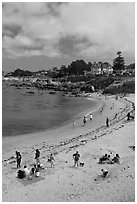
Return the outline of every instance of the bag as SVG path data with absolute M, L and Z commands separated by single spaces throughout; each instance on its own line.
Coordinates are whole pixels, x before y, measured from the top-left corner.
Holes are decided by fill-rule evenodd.
M 17 173 L 17 178 L 20 178 L 21 179 L 25 177 L 25 172 L 21 170 L 20 169 Z

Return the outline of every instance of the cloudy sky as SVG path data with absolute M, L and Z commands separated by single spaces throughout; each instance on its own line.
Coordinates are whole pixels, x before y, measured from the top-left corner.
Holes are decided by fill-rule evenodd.
M 71 60 L 83 59 L 87 62 L 100 61 L 107 61 L 112 64 L 113 60 L 116 56 L 116 51 L 121 51 L 127 64 L 134 62 L 135 54 L 135 3 L 111 3 L 113 2 L 105 3 L 82 2 L 58 3 L 60 2 L 48 3 L 44 2 L 38 3 L 23 3 L 15 2 L 17 3 L 4 2 L 2 5 L 2 63 L 4 71 L 10 71 L 17 68 L 33 70 L 48 69 L 54 66 L 60 67 L 62 64 L 67 65 L 73 61 Z

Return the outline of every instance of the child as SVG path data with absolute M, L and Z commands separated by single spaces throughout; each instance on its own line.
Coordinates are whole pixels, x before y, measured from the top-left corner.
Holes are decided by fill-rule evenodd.
M 101 169 L 102 173 L 103 173 L 103 177 L 106 177 L 108 173 L 108 170 L 106 169 Z

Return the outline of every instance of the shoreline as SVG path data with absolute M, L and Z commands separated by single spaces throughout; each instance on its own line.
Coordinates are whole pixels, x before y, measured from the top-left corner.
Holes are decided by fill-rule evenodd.
M 35 95 L 35 96 L 27 96 L 23 97 L 22 92 L 20 93 L 17 92 L 17 96 L 20 98 L 15 100 L 20 100 L 24 101 L 24 106 L 21 101 L 21 105 L 17 105 L 16 102 L 11 100 L 11 105 L 12 109 L 8 108 L 7 112 L 5 107 L 10 107 L 10 103 L 6 102 L 6 105 L 4 100 L 9 101 L 10 101 L 11 96 L 3 98 L 3 104 L 5 104 L 5 106 L 3 105 L 3 116 L 2 132 L 3 138 L 6 137 L 12 137 L 21 135 L 45 132 L 46 131 L 54 128 L 55 129 L 59 127 L 63 126 L 71 122 L 77 115 L 85 110 L 90 109 L 88 108 L 94 109 L 94 105 L 96 108 L 96 101 L 94 98 L 91 102 L 87 97 L 71 97 L 63 96 L 63 93 L 58 92 L 55 96 L 50 96 L 47 91 L 45 92 L 39 92 L 39 89 Z M 15 90 L 13 93 L 16 98 Z M 25 88 L 21 91 L 25 92 Z M 41 93 L 42 95 L 42 99 L 40 99 Z M 28 97 L 28 102 L 26 102 L 27 98 Z M 40 106 L 41 102 L 42 103 L 44 104 Z M 32 107 L 30 107 L 30 104 L 32 104 Z M 17 107 L 18 111 L 15 111 Z M 16 107 L 14 111 L 14 106 Z M 32 98 L 35 97 L 34 99 Z
M 44 137 L 45 133 L 47 135 L 52 132 L 57 130 L 58 131 L 63 129 L 63 130 L 72 126 L 73 122 L 73 121 L 77 121 L 81 120 L 82 122 L 84 114 L 85 115 L 87 115 L 91 112 L 93 113 L 95 112 L 103 106 L 101 105 L 103 105 L 101 100 L 96 98 L 96 94 L 93 94 L 93 96 L 89 98 L 85 98 L 85 100 L 89 100 L 96 101 L 97 103 L 96 105 L 90 108 L 88 108 L 84 110 L 79 113 L 74 117 L 66 121 L 62 124 L 54 127 L 39 131 L 27 133 L 27 134 L 16 135 L 14 136 L 6 136 L 2 137 L 2 150 L 7 149 L 12 145 L 16 146 L 16 141 L 18 145 L 19 141 L 24 142 L 23 140 L 25 139 L 30 140 L 32 139 L 37 140 L 37 135 Z M 44 139 L 48 139 L 48 135 L 47 138 Z M 58 140 L 60 139 L 58 138 L 57 138 Z
M 92 109 L 85 110 L 80 113 L 76 116 L 77 119 L 75 128 L 73 128 L 73 123 L 67 123 L 66 125 L 55 128 L 48 130 L 40 132 L 32 133 L 16 136 L 11 136 L 2 138 L 2 149 L 3 157 L 7 156 L 7 152 L 9 153 L 8 155 L 11 154 L 11 150 L 13 153 L 17 150 L 23 151 L 22 150 L 26 148 L 23 148 L 27 146 L 31 149 L 34 145 L 37 148 L 41 148 L 41 147 L 43 143 L 47 143 L 49 147 L 52 144 L 57 143 L 61 143 L 66 140 L 79 137 L 79 135 L 82 135 L 87 133 L 88 131 L 88 134 L 92 132 L 93 129 L 93 133 L 95 128 L 100 129 L 101 123 L 99 123 L 98 116 L 103 120 L 105 125 L 105 120 L 108 115 L 103 115 L 102 112 L 100 116 L 100 109 L 102 109 L 102 107 L 108 106 L 112 106 L 113 101 L 115 97 L 113 96 L 107 96 L 107 99 L 102 95 L 95 93 L 93 97 L 95 99 L 100 101 L 100 103 L 98 107 L 92 111 L 94 124 L 93 128 L 90 128 L 89 125 L 83 128 L 82 126 L 83 116 L 83 115 L 87 115 L 91 112 L 90 110 Z M 122 111 L 125 111 L 125 104 L 122 109 Z M 123 100 L 122 103 L 120 100 L 120 104 L 124 105 L 123 104 Z M 89 130 L 85 132 L 85 128 Z M 119 103 L 119 101 L 117 100 L 115 101 Z M 109 103 L 108 105 L 108 101 L 109 99 Z M 111 109 L 111 108 L 112 107 L 108 108 Z M 92 99 L 91 97 L 90 100 Z M 121 115 L 121 110 L 120 113 Z M 113 116 L 114 117 L 115 113 Z M 55 134 L 56 131 L 56 136 Z
M 101 100 L 107 102 L 102 113 L 100 113 L 101 107 L 93 113 L 93 122 L 88 121 L 87 125 L 84 127 L 81 126 L 81 119 L 76 123 L 76 127 L 72 129 L 72 124 L 52 131 L 39 135 L 39 138 L 32 139 L 26 145 L 25 142 L 15 148 L 8 149 L 3 152 L 3 159 L 2 163 L 3 167 L 3 175 L 6 192 L 3 189 L 3 201 L 43 201 L 76 201 L 99 201 L 121 201 L 120 195 L 118 192 L 118 197 L 110 194 L 109 200 L 107 197 L 97 197 L 105 194 L 102 194 L 109 185 L 105 182 L 99 181 L 96 173 L 102 167 L 97 164 L 97 158 L 103 154 L 112 151 L 114 154 L 118 152 L 123 159 L 121 166 L 105 166 L 112 171 L 114 167 L 116 173 L 121 171 L 121 177 L 122 181 L 121 188 L 126 189 L 124 195 L 129 195 L 128 190 L 124 185 L 126 185 L 127 180 L 124 176 L 122 168 L 127 168 L 127 163 L 134 173 L 134 161 L 126 160 L 132 156 L 134 159 L 134 152 L 128 148 L 127 150 L 124 145 L 134 145 L 134 121 L 130 123 L 127 123 L 126 116 L 128 111 L 132 111 L 134 108 L 134 101 L 130 100 L 128 98 L 120 98 L 117 101 L 114 96 L 99 96 Z M 37 182 L 35 186 L 30 185 L 26 190 L 23 187 L 15 178 L 15 172 L 14 163 L 15 159 L 13 158 L 14 150 L 19 150 L 23 156 L 22 166 L 26 164 L 31 166 L 34 161 L 34 153 L 36 148 L 39 148 L 41 152 L 41 161 L 47 169 L 43 172 L 44 180 Z M 82 161 L 86 161 L 86 167 L 77 170 L 78 178 L 75 174 L 76 170 L 71 167 L 73 162 L 71 156 L 75 150 L 78 150 L 82 156 Z M 76 189 L 81 187 L 86 190 L 86 186 L 88 187 L 84 197 L 82 194 L 80 199 L 76 192 L 74 192 L 75 198 L 69 198 L 66 192 L 72 191 L 69 182 L 74 182 L 74 185 L 78 185 Z M 52 152 L 55 155 L 56 161 L 54 169 L 50 169 L 46 161 L 47 156 Z M 113 177 L 111 174 L 110 181 L 110 189 L 115 189 L 119 188 L 121 180 L 117 180 L 116 184 L 111 180 Z M 96 193 L 98 190 L 96 182 L 93 178 L 97 179 L 97 183 L 104 186 L 102 189 L 103 192 Z M 110 119 L 110 127 L 106 129 L 105 121 L 107 115 Z M 132 192 L 132 198 L 126 198 L 133 201 L 133 182 L 131 183 L 129 179 L 127 184 L 130 184 Z M 36 194 L 29 192 L 28 196 L 23 196 L 27 189 L 33 189 Z M 91 174 L 93 189 L 95 190 L 91 190 L 88 175 L 90 173 Z M 16 197 L 14 194 L 18 189 L 22 192 Z M 49 139 L 45 139 L 44 134 L 49 134 Z M 56 134 L 55 141 L 50 138 L 55 134 Z M 15 184 L 12 188 L 10 184 L 11 181 L 15 183 Z M 73 175 L 69 181 L 68 178 L 69 174 Z M 50 186 L 50 179 L 55 184 Z M 128 176 L 128 170 L 125 170 L 126 176 Z M 61 181 L 57 178 L 61 175 Z M 85 179 L 86 183 L 82 180 L 83 177 Z M 113 102 L 115 107 L 112 109 Z M 117 112 L 117 118 L 114 117 Z M 67 186 L 64 186 L 64 180 Z M 51 196 L 49 191 L 53 192 Z M 59 134 L 60 140 L 57 139 Z M 8 174 L 8 178 L 4 177 Z M 44 196 L 45 192 L 47 192 L 46 196 Z M 114 196 L 116 200 L 112 200 Z M 122 201 L 125 201 L 123 196 Z M 10 186 L 7 186 L 8 182 Z M 85 174 L 85 172 L 89 173 Z

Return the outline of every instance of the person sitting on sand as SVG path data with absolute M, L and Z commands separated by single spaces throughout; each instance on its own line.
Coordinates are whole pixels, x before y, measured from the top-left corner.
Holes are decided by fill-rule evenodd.
M 102 173 L 103 173 L 103 177 L 106 177 L 108 173 L 108 170 L 106 169 L 101 169 Z
M 25 177 L 29 179 L 32 179 L 32 177 L 30 173 L 30 171 L 27 167 L 26 164 L 24 167 Z
M 75 164 L 73 165 L 78 167 L 79 157 L 80 159 L 80 154 L 78 152 L 77 150 L 75 154 L 73 154 L 74 163 Z
M 109 154 L 108 157 L 107 163 L 109 164 L 113 164 L 114 163 L 111 158 Z
M 119 154 L 115 154 L 117 155 L 112 159 L 113 162 L 119 164 L 120 162 L 120 158 Z
M 33 166 L 35 167 L 32 167 L 30 171 L 30 175 L 34 175 L 36 170 L 36 165 Z
M 37 167 L 39 163 L 40 165 L 40 152 L 37 148 L 36 150 L 35 157 L 36 161 L 36 165 Z
M 100 164 L 103 162 L 108 160 L 108 155 L 106 154 L 100 158 L 99 161 Z
M 54 167 L 54 156 L 51 152 L 49 159 L 48 160 L 51 164 L 51 168 Z

